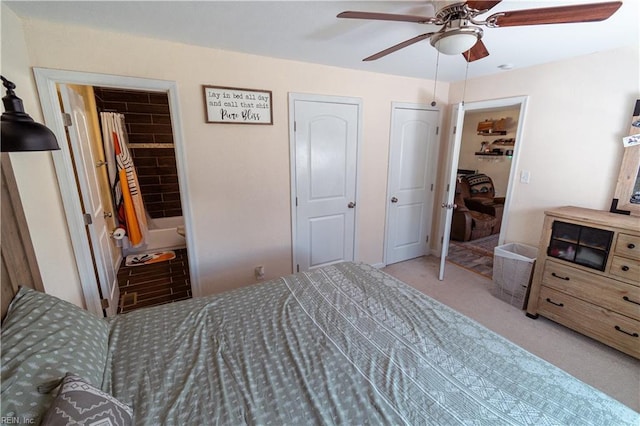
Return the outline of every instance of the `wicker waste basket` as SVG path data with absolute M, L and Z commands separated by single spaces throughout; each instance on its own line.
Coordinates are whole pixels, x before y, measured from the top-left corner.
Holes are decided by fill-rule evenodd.
M 495 247 L 494 252 L 492 294 L 502 300 L 507 302 L 516 307 L 522 309 L 526 308 L 532 274 L 538 250 L 537 248 L 525 244 L 517 243 L 510 243 Z

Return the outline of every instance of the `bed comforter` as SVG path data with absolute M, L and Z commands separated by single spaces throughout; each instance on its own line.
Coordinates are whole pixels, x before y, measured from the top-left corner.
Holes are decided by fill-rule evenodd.
M 239 424 L 278 425 L 344 424 L 475 425 L 607 425 L 640 424 L 639 414 L 511 343 L 464 316 L 374 268 L 363 264 L 343 263 L 218 295 L 136 311 L 115 318 L 110 325 L 109 349 L 102 387 L 120 400 L 133 406 L 136 425 Z

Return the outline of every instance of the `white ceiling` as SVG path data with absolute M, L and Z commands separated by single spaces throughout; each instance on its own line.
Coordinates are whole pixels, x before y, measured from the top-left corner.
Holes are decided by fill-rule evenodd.
M 325 1 L 120 1 L 113 2 L 95 1 L 3 1 L 19 16 L 93 27 L 196 45 L 260 55 L 376 72 L 422 78 L 435 79 L 437 54 L 428 41 L 423 41 L 373 62 L 362 62 L 363 58 L 405 40 L 439 28 L 416 23 L 370 21 L 335 18 L 339 12 L 347 10 L 372 11 L 433 16 L 436 10 L 455 1 L 353 1 L 347 2 Z M 470 64 L 468 70 L 468 78 L 502 72 L 499 65 L 510 64 L 516 69 L 629 45 L 639 46 L 639 9 L 637 0 L 624 0 L 622 7 L 610 18 L 603 22 L 499 28 L 484 28 L 484 42 L 491 55 Z M 458 81 L 465 79 L 466 63 L 461 55 L 450 56 L 440 55 L 437 79 L 441 81 Z M 536 1 L 504 0 L 490 12 L 598 2 L 597 0 L 573 1 L 556 0 Z

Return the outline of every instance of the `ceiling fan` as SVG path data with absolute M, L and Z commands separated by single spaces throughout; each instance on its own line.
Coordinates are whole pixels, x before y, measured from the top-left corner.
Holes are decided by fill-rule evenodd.
M 390 47 L 364 59 L 364 61 L 372 61 L 423 40 L 430 39 L 430 43 L 441 53 L 451 55 L 462 53 L 467 62 L 472 62 L 488 56 L 489 52 L 482 41 L 483 31 L 479 26 L 495 28 L 530 25 L 572 23 L 601 21 L 607 19 L 617 11 L 623 2 L 619 1 L 508 11 L 495 13 L 481 20 L 477 17 L 487 12 L 501 2 L 501 0 L 470 0 L 446 6 L 439 10 L 434 17 L 358 11 L 346 11 L 337 15 L 338 18 L 364 19 L 418 23 L 443 26 L 438 31 L 422 34 Z

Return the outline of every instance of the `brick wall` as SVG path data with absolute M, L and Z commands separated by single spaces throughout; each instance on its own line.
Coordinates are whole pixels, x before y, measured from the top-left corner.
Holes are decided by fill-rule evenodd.
M 129 147 L 139 179 L 140 188 L 146 208 L 150 217 L 155 218 L 178 216 L 182 215 L 174 146 L 167 93 L 163 93 L 95 87 L 94 90 L 99 111 L 117 112 L 125 115 L 125 122 L 129 140 Z
M 138 177 L 145 206 L 151 218 L 169 217 L 182 215 L 179 187 L 174 148 L 137 148 L 131 150 Z

